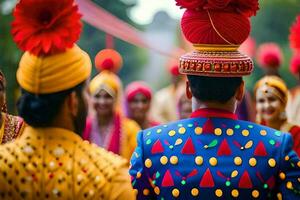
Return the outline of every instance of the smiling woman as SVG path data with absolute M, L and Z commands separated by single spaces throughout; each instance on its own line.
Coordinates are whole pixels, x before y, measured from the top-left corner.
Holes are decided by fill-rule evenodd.
M 120 79 L 115 73 L 119 70 L 123 63 L 121 55 L 113 49 L 105 49 L 98 53 L 95 59 L 96 66 L 99 71 L 101 71 L 98 75 L 91 80 L 89 87 L 89 91 L 91 99 L 91 111 L 86 123 L 86 128 L 83 134 L 83 138 L 92 142 L 106 149 L 122 156 L 129 160 L 136 146 L 136 135 L 140 128 L 135 122 L 125 117 L 122 111 L 122 84 Z
M 300 127 L 289 123 L 285 113 L 285 109 L 287 104 L 288 94 L 288 90 L 283 80 L 276 76 L 265 76 L 256 83 L 255 90 L 256 103 L 257 119 L 257 123 L 259 123 L 279 130 L 283 132 L 288 132 L 292 134 L 294 141 L 294 149 L 300 156 Z

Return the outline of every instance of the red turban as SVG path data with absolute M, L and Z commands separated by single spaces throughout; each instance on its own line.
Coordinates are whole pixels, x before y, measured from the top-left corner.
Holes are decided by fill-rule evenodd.
M 128 102 L 132 101 L 135 96 L 139 93 L 143 94 L 147 99 L 151 100 L 152 96 L 152 91 L 150 87 L 145 83 L 141 81 L 135 81 L 137 82 L 132 82 L 132 83 L 128 85 L 125 91 L 126 99 Z

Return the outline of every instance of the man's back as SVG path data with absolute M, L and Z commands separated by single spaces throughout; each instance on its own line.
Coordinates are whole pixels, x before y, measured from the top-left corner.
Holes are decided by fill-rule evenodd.
M 300 175 L 300 160 L 291 149 L 292 144 L 290 135 L 248 122 L 236 120 L 234 115 L 226 112 L 216 112 L 209 110 L 203 110 L 195 114 L 194 118 L 181 121 L 143 131 L 138 138 L 138 147 L 133 155 L 131 162 L 132 166 L 130 172 L 133 179 L 132 185 L 138 190 L 138 199 L 228 199 L 232 198 L 243 199 L 273 199 L 278 195 L 286 199 L 295 199 L 300 198 L 299 193 L 300 189 L 298 179 Z
M 11 199 L 15 200 L 20 199 L 79 199 L 133 199 L 129 178 L 127 174 L 127 162 L 119 157 L 102 149 L 81 140 L 81 138 L 74 133 L 63 129 L 55 128 L 35 129 L 31 127 L 26 127 L 22 136 L 18 140 L 0 147 L 0 199 Z

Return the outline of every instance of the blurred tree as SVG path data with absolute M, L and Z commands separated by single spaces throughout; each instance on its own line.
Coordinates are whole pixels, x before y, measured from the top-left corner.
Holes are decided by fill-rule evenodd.
M 146 56 L 145 51 L 143 51 L 139 48 L 118 39 L 114 38 L 114 48 L 123 56 L 124 64 L 119 74 L 124 84 L 125 85 L 134 80 L 139 79 L 139 75 L 141 71 L 141 66 L 143 66 L 146 60 Z M 98 52 L 106 47 L 106 35 L 104 32 L 100 31 L 89 25 L 85 24 L 81 39 L 79 43 L 81 47 L 87 51 L 93 60 L 95 56 Z M 120 19 L 126 22 L 135 27 L 141 28 L 130 19 L 128 15 L 130 9 L 136 5 L 136 0 L 127 1 L 121 0 L 93 0 L 93 2 L 97 4 Z M 95 69 L 93 69 L 93 74 L 97 73 Z

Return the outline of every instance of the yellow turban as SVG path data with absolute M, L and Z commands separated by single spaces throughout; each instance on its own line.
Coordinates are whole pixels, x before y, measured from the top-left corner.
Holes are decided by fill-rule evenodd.
M 285 105 L 287 104 L 288 94 L 288 89 L 284 81 L 280 78 L 276 76 L 265 76 L 257 82 L 254 89 L 255 95 L 256 95 L 257 90 L 262 87 L 265 87 L 267 92 L 268 88 L 274 88 L 270 92 L 279 98 L 284 104 Z
M 100 90 L 104 90 L 109 94 L 115 99 L 115 110 L 119 112 L 122 112 L 122 101 L 121 103 L 122 95 L 122 85 L 121 81 L 118 76 L 114 73 L 110 71 L 106 70 L 104 70 L 92 79 L 89 85 L 89 91 L 92 96 L 97 94 Z
M 17 73 L 17 80 L 21 87 L 27 91 L 36 94 L 47 94 L 54 93 L 70 89 L 83 82 L 90 76 L 92 64 L 90 58 L 87 53 L 82 50 L 75 44 L 74 47 L 62 53 L 49 56 L 40 57 L 33 55 L 28 52 L 25 52 L 21 59 Z

